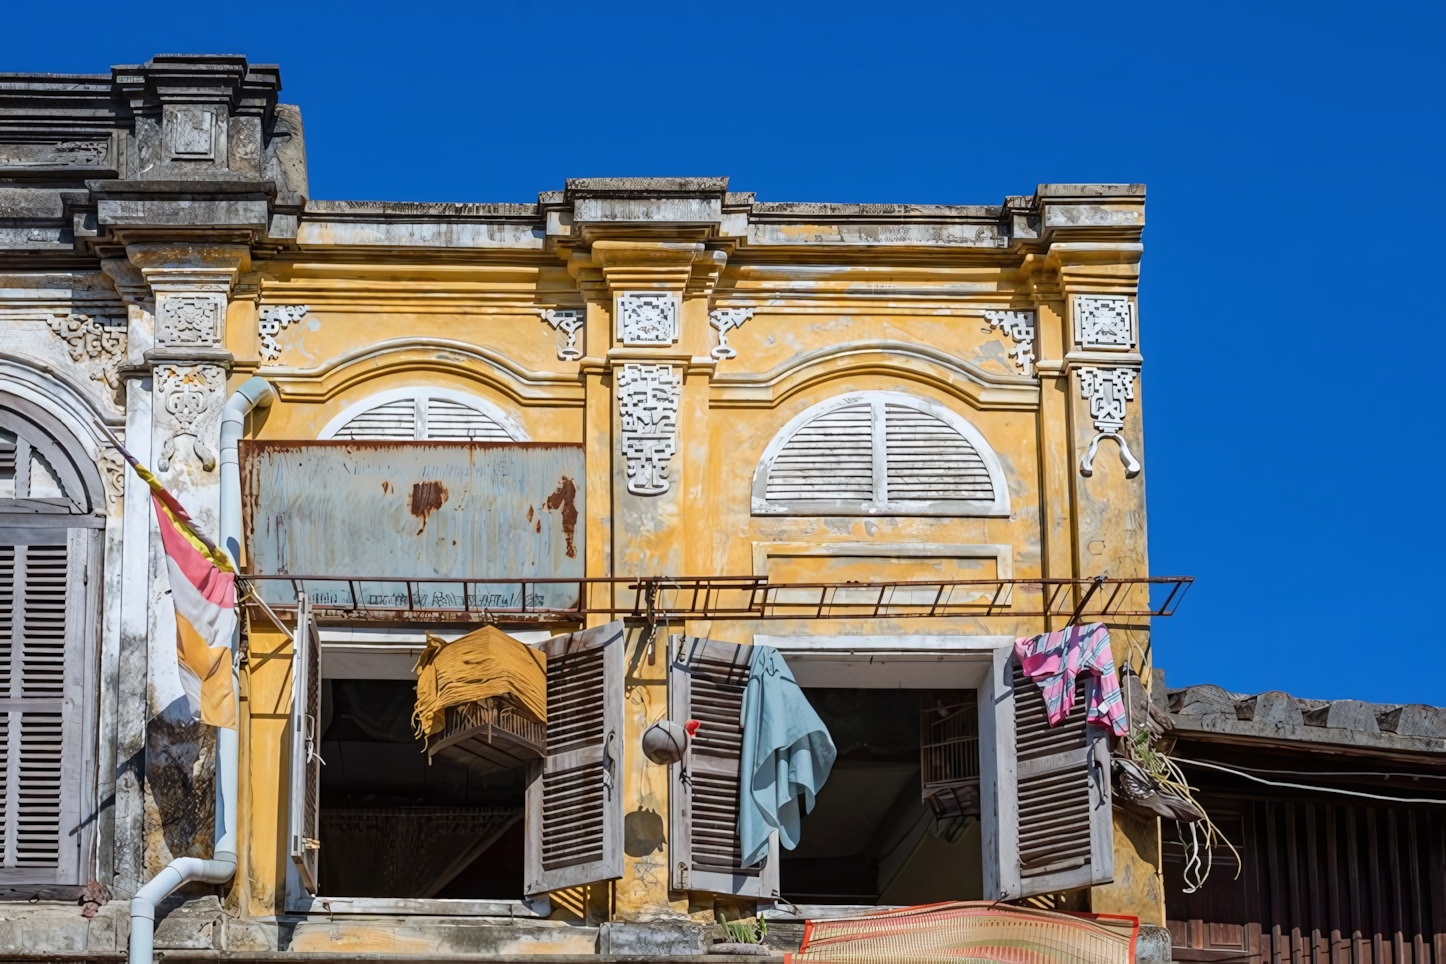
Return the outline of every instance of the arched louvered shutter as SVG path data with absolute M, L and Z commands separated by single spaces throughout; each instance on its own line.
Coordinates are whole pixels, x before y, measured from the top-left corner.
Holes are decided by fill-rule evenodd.
M 1011 899 L 1109 883 L 1113 873 L 1113 831 L 1108 736 L 1103 728 L 1085 724 L 1091 677 L 1079 677 L 1072 711 L 1056 726 L 1050 727 L 1041 688 L 1022 673 L 1016 659 L 1009 659 L 1013 682 L 1013 742 L 999 753 L 1013 771 L 1012 805 L 1001 799 L 998 816 L 1001 841 L 999 874 L 1001 897 Z
M 995 496 L 988 468 L 979 453 L 969 440 L 942 420 L 924 411 L 903 405 L 889 403 L 885 405 L 887 502 L 947 500 L 991 502 Z
M 95 832 L 83 819 L 94 810 L 93 714 L 96 705 L 91 654 L 98 618 L 101 517 L 85 513 L 100 489 L 98 476 L 87 485 L 80 473 L 94 471 L 88 463 L 77 461 L 46 427 L 54 419 L 31 403 L 6 396 L 0 411 L 0 893 L 54 897 L 69 894 L 88 877 L 83 861 Z
M 416 440 L 417 434 L 416 398 L 407 398 L 385 403 L 356 416 L 334 434 L 333 438 L 351 440 Z
M 669 858 L 671 886 L 677 890 L 705 891 L 740 896 L 775 898 L 779 895 L 779 861 L 775 834 L 768 857 L 758 867 L 742 868 L 738 824 L 741 795 L 742 703 L 749 676 L 751 647 L 694 637 L 674 636 L 669 647 L 676 654 L 668 669 L 670 718 L 681 725 L 692 719 L 701 723 L 682 763 L 671 767 Z
M 479 410 L 456 401 L 444 398 L 427 398 L 425 413 L 425 438 L 429 440 L 451 440 L 508 442 L 513 439 L 502 426 Z
M 975 427 L 938 402 L 895 392 L 865 392 L 820 403 L 793 419 L 773 440 L 761 460 L 753 483 L 754 514 L 830 515 L 1008 516 L 1008 490 L 1001 463 Z
M 382 395 L 377 403 L 359 412 L 348 411 L 340 420 L 342 424 L 330 426 L 320 437 L 349 440 L 373 440 L 474 441 L 495 442 L 526 441 L 525 435 L 500 412 L 483 400 L 444 390 L 410 389 Z
M 768 477 L 767 496 L 770 501 L 779 503 L 824 500 L 868 502 L 874 497 L 873 414 L 870 404 L 848 406 L 822 415 L 800 428 L 789 440 L 775 459 Z

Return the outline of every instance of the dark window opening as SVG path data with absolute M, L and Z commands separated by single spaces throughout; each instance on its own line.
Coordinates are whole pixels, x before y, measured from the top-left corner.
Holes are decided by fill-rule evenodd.
M 333 897 L 520 899 L 523 886 L 525 768 L 496 769 L 466 755 L 437 755 L 429 762 L 423 741 L 412 735 L 415 683 L 407 680 L 331 679 L 323 680 L 322 713 L 320 839 L 320 892 Z
M 839 753 L 833 771 L 817 797 L 814 810 L 802 818 L 799 847 L 781 852 L 780 880 L 783 897 L 795 903 L 904 905 L 982 898 L 983 882 L 978 800 L 977 696 L 974 690 L 944 690 L 807 688 L 805 694 L 830 731 Z

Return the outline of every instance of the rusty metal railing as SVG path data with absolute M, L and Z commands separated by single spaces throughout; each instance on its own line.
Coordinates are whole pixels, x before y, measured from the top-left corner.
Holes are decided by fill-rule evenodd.
M 305 591 L 320 619 L 335 620 L 458 622 L 570 622 L 598 615 L 650 621 L 696 619 L 838 619 L 970 617 L 1067 617 L 1068 622 L 1172 616 L 1195 579 L 1189 576 L 1073 579 L 1000 579 L 844 582 L 770 582 L 765 576 L 599 577 L 535 579 L 285 575 L 243 575 L 252 590 L 275 610 L 295 609 L 298 594 Z

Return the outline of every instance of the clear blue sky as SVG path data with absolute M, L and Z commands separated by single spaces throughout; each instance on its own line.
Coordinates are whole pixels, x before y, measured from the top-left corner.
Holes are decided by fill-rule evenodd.
M 1446 6 L 1441 3 L 824 3 L 496 3 L 48 4 L 10 2 L 0 32 L 0 70 L 97 73 L 162 52 L 233 52 L 281 65 L 285 99 L 303 108 L 314 198 L 524 202 L 576 175 L 721 174 L 765 200 L 993 203 L 1043 182 L 1144 181 L 1150 189 L 1141 297 L 1151 560 L 1153 572 L 1194 574 L 1199 580 L 1177 617 L 1157 623 L 1156 654 L 1172 685 L 1209 681 L 1247 692 L 1276 688 L 1307 696 L 1446 703 L 1446 645 L 1434 623 L 1446 588 L 1443 513 L 1443 177 Z

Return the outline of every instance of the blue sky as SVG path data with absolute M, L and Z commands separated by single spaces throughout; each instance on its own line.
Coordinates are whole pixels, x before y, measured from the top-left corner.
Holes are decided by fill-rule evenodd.
M 1443 599 L 1443 361 L 1442 254 L 1446 7 L 1439 3 L 981 4 L 831 3 L 388 3 L 242 5 L 10 3 L 0 35 L 0 70 L 97 73 L 162 52 L 233 52 L 281 65 L 285 100 L 302 105 L 315 198 L 524 202 L 576 175 L 721 174 L 765 200 L 993 203 L 1043 182 L 1144 181 L 1150 190 L 1141 300 L 1151 563 L 1157 574 L 1192 573 L 1199 581 L 1176 617 L 1157 623 L 1156 656 L 1173 685 L 1210 681 L 1240 690 L 1285 689 L 1300 695 L 1446 704 L 1446 651 L 1432 623 Z

